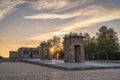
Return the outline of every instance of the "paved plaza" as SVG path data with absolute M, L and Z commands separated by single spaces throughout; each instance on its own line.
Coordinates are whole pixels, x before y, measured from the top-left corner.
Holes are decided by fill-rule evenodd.
M 20 62 L 3 62 L 1 63 L 0 64 L 0 80 L 120 80 L 120 69 L 111 69 L 97 70 L 93 70 L 77 71 L 67 71 L 55 69 L 50 68 L 37 65 L 31 64 Z

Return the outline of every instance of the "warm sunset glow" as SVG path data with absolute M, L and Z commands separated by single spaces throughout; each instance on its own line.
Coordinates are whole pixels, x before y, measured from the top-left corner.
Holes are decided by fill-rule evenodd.
M 53 48 L 52 48 L 50 48 L 50 52 L 52 53 L 53 56 L 54 50 Z
M 58 36 L 62 37 L 70 32 L 83 32 L 81 33 L 87 32 L 92 36 L 97 32 L 100 27 L 104 25 L 108 26 L 108 28 L 114 28 L 117 33 L 118 33 L 118 37 L 120 37 L 120 0 L 0 0 L 0 56 L 7 57 L 9 57 L 9 51 L 14 50 L 16 51 L 19 47 L 34 47 L 39 46 L 40 42 L 43 41 L 50 39 L 54 36 Z M 50 50 L 53 54 L 55 51 L 54 49 L 50 49 Z

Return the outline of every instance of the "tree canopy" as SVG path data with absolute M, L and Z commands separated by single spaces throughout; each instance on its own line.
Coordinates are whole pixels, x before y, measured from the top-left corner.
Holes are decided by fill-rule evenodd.
M 86 38 L 85 41 L 85 51 L 86 55 L 90 58 L 88 59 L 94 59 L 95 57 L 95 56 L 100 59 L 100 58 L 103 59 L 107 59 L 108 61 L 110 53 L 117 52 L 119 47 L 119 41 L 117 36 L 117 32 L 115 32 L 113 28 L 107 28 L 107 26 L 102 26 L 99 30 L 97 34 L 96 32 L 96 36 L 94 36 L 91 38 L 88 33 L 85 33 Z
M 119 43 L 117 35 L 117 31 L 116 33 L 113 28 L 107 28 L 107 26 L 102 26 L 99 30 L 99 32 L 97 34 L 98 48 L 100 50 L 97 50 L 101 53 L 105 53 L 106 54 L 106 58 L 108 61 L 109 57 L 109 55 L 108 57 L 109 53 L 116 52 L 117 51 L 119 47 Z
M 63 46 L 61 40 L 61 38 L 57 36 L 53 36 L 53 38 L 46 41 L 41 42 L 40 45 L 41 45 L 45 44 L 49 46 L 49 48 L 52 48 L 53 52 L 53 58 L 56 58 L 62 55 L 64 55 L 60 53 L 63 52 Z

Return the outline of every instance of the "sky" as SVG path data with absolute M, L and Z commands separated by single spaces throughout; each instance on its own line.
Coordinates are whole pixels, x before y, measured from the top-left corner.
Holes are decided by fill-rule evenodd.
M 88 32 L 91 36 L 95 36 L 95 33 L 99 31 L 98 30 L 100 27 L 105 25 L 109 28 L 115 28 L 113 29 L 117 32 L 119 39 L 120 37 L 120 0 L 0 0 L 0 56 L 7 57 L 9 57 L 9 51 L 15 51 L 20 47 L 34 47 L 39 46 L 40 42 L 43 41 L 47 40 L 53 37 L 54 36 L 62 36 L 69 33 L 70 32 L 74 32 L 78 33 L 81 32 L 83 33 Z

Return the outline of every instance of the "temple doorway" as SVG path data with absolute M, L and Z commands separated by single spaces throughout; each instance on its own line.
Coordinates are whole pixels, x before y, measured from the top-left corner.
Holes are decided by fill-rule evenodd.
M 75 62 L 80 62 L 80 57 L 81 59 L 80 53 L 81 55 L 81 50 L 80 45 L 76 45 L 74 46 L 75 52 Z

